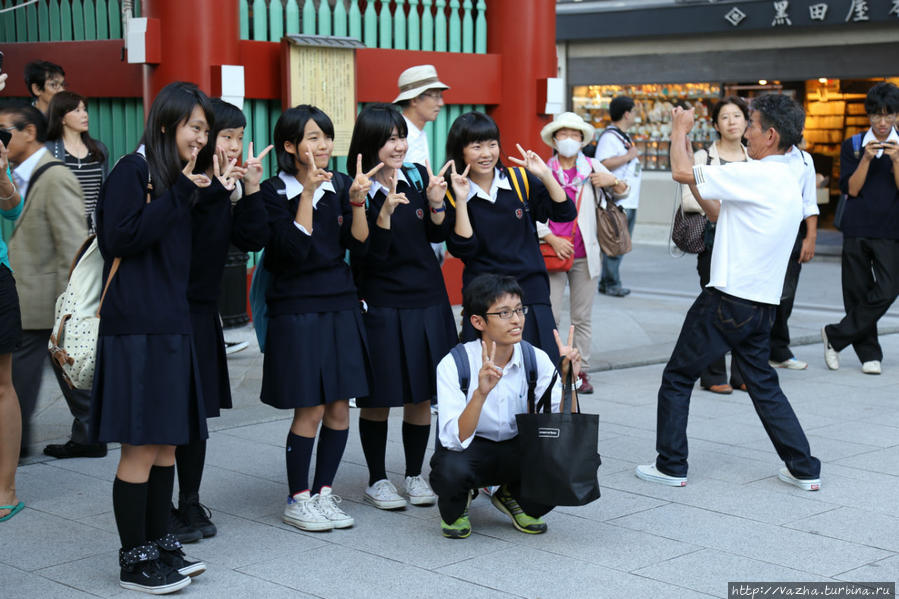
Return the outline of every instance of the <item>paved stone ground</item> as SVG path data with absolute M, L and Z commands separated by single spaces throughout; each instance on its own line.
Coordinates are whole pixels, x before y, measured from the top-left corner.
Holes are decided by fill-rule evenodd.
M 634 478 L 633 467 L 654 458 L 655 400 L 662 368 L 697 287 L 694 258 L 670 258 L 662 247 L 638 246 L 625 260 L 621 272 L 635 293 L 624 299 L 597 296 L 594 309 L 595 395 L 582 397 L 583 410 L 600 413 L 601 499 L 583 508 L 559 508 L 547 516 L 548 533 L 539 537 L 520 534 L 482 497 L 472 503 L 473 536 L 461 542 L 441 538 L 436 507 L 384 513 L 361 502 L 367 475 L 353 414 L 349 444 L 334 487 L 357 524 L 350 530 L 305 534 L 279 521 L 286 492 L 283 443 L 289 423 L 288 414 L 258 403 L 262 359 L 254 346 L 230 359 L 235 408 L 209 423 L 212 433 L 201 495 L 220 530 L 218 536 L 187 547 L 189 554 L 206 561 L 210 569 L 180 594 L 189 597 L 465 598 L 484 597 L 637 598 L 727 597 L 727 581 L 897 581 L 899 577 L 899 518 L 896 514 L 899 405 L 897 399 L 899 335 L 884 335 L 884 375 L 863 376 L 851 351 L 842 352 L 843 369 L 831 373 L 824 368 L 820 343 L 795 347 L 796 355 L 811 362 L 809 370 L 781 372 L 781 383 L 806 429 L 814 453 L 823 461 L 823 490 L 810 494 L 777 481 L 779 462 L 745 394 L 724 397 L 695 391 L 689 429 L 691 452 L 690 484 L 684 488 L 660 487 Z M 18 471 L 18 490 L 28 508 L 0 528 L 0 598 L 136 596 L 118 587 L 116 561 L 118 542 L 111 507 L 111 484 L 119 452 L 114 446 L 106 459 L 57 461 L 33 456 Z M 821 325 L 840 318 L 839 263 L 817 260 L 804 268 L 792 324 L 795 339 L 813 341 Z M 65 438 L 69 416 L 57 390 L 46 383 L 35 423 L 36 453 L 46 441 Z M 388 474 L 401 489 L 403 465 L 399 414 L 391 417 Z M 899 331 L 895 309 L 882 320 L 882 330 Z M 252 338 L 248 328 L 227 336 Z

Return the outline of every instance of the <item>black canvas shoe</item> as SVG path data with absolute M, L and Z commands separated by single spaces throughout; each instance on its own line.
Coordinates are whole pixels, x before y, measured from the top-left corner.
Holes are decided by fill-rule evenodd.
M 119 555 L 120 569 L 120 586 L 126 589 L 161 595 L 175 592 L 190 584 L 190 578 L 169 567 L 160 560 L 160 554 L 156 544 L 146 544 L 128 550 L 120 549 Z
M 211 514 L 210 510 L 205 506 L 199 502 L 198 494 L 194 494 L 186 495 L 180 495 L 179 500 L 179 511 L 183 520 L 187 522 L 191 528 L 199 530 L 204 538 L 215 536 L 217 532 L 216 526 L 210 520 Z
M 180 543 L 173 534 L 169 533 L 164 537 L 155 541 L 156 546 L 158 547 L 160 560 L 165 564 L 177 571 L 182 575 L 191 577 L 199 575 L 206 571 L 206 566 L 204 562 L 200 561 L 193 561 L 187 559 Z
M 178 541 L 184 544 L 198 542 L 204 535 L 197 529 L 191 526 L 184 518 L 180 511 L 175 509 L 172 505 L 170 513 L 169 526 L 169 531 L 176 537 Z

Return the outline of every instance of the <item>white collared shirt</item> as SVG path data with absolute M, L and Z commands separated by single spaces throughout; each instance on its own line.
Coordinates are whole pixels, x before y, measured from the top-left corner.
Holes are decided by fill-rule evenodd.
M 641 179 L 640 169 L 636 168 L 640 163 L 640 158 L 637 157 L 623 164 L 611 172 L 619 179 L 627 182 L 630 187 L 630 192 L 627 197 L 617 202 L 618 206 L 625 209 L 638 209 Z M 627 154 L 628 148 L 625 143 L 616 132 L 610 131 L 600 136 L 595 153 L 595 158 L 601 162 L 607 159 Z
M 802 216 L 803 220 L 811 216 L 819 214 L 817 199 L 816 174 L 813 160 L 810 154 L 800 149 L 794 145 L 786 155 L 789 159 L 792 168 L 796 169 L 802 194 L 803 212 Z
M 725 293 L 752 301 L 778 305 L 782 294 L 784 277 L 803 212 L 802 197 L 797 171 L 788 155 L 772 155 L 759 160 L 736 162 L 718 166 L 697 165 L 693 169 L 697 187 L 703 199 L 721 200 L 721 208 L 717 222 L 708 287 L 714 287 Z
M 384 190 L 385 195 L 389 194 L 389 189 L 378 181 L 373 179 L 368 193 L 369 197 L 374 198 L 379 190 Z M 397 182 L 403 182 L 409 185 L 409 183 L 402 168 L 400 168 L 395 171 L 397 178 Z
M 298 181 L 294 175 L 288 174 L 281 170 L 277 176 L 285 183 L 285 194 L 287 199 L 295 197 L 302 193 L 304 189 L 303 185 Z M 316 189 L 313 195 L 313 210 L 315 210 L 319 201 L 327 191 L 336 192 L 331 181 L 323 181 Z M 294 225 L 303 233 L 311 236 L 311 231 L 306 230 L 304 226 L 294 221 Z
M 871 141 L 878 141 L 872 130 L 870 127 L 863 137 L 861 145 L 862 149 Z M 899 133 L 897 133 L 896 128 L 892 127 L 886 141 L 891 141 L 899 143 Z M 877 151 L 875 157 L 878 158 L 882 157 L 883 151 L 882 148 Z
M 403 114 L 408 130 L 407 137 L 408 148 L 405 158 L 405 162 L 415 163 L 425 165 L 426 160 L 430 162 L 430 152 L 428 140 L 426 132 L 422 129 L 417 128 L 415 124 Z
M 48 151 L 45 146 L 42 146 L 32 154 L 12 171 L 13 176 L 21 198 L 23 202 L 26 196 L 31 177 L 36 166 L 44 154 Z
M 503 375 L 487 396 L 480 414 L 475 433 L 463 441 L 459 439 L 458 420 L 478 387 L 478 374 L 482 366 L 482 348 L 480 339 L 463 344 L 469 361 L 470 381 L 467 396 L 463 394 L 459 384 L 458 372 L 453 356 L 448 353 L 437 366 L 438 432 L 440 443 L 449 450 L 462 451 L 470 445 L 475 435 L 494 441 L 504 441 L 515 437 L 518 433 L 515 415 L 527 412 L 527 375 L 524 368 L 520 344 L 514 346 L 512 357 L 503 369 Z M 539 401 L 551 382 L 555 369 L 548 355 L 535 346 L 537 377 L 535 389 L 535 402 Z M 552 392 L 552 411 L 558 412 L 561 399 L 561 385 L 558 381 Z
M 494 175 L 489 192 L 485 191 L 473 181 L 470 180 L 470 188 L 468 196 L 469 201 L 474 197 L 478 197 L 492 203 L 496 202 L 498 191 L 499 189 L 512 190 L 511 184 L 503 171 L 495 166 Z

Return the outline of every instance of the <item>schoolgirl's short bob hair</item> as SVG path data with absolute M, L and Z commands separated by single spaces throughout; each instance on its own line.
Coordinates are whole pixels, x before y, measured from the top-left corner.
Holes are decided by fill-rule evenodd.
M 196 106 L 200 106 L 210 129 L 214 128 L 215 120 L 213 109 L 209 99 L 195 84 L 187 82 L 174 82 L 165 86 L 154 99 L 149 112 L 145 129 L 141 142 L 145 147 L 145 152 L 156 195 L 173 186 L 177 180 L 184 166 L 176 145 L 176 133 L 178 126 L 187 121 Z
M 461 173 L 465 168 L 463 153 L 464 148 L 471 143 L 495 140 L 500 143 L 500 133 L 495 121 L 489 116 L 479 111 L 472 111 L 461 115 L 454 121 L 447 135 L 446 148 L 446 157 L 455 162 L 456 171 Z M 501 158 L 497 164 L 502 168 Z
M 219 98 L 212 98 L 210 102 L 213 110 L 215 121 L 214 126 L 211 126 L 206 146 L 199 152 L 196 164 L 197 171 L 204 172 L 210 168 L 216 147 L 217 138 L 220 132 L 226 129 L 246 128 L 246 117 L 239 108 Z M 223 169 L 225 165 L 220 165 Z
M 395 129 L 397 135 L 402 138 L 406 138 L 408 134 L 408 127 L 401 113 L 389 104 L 378 103 L 366 106 L 357 117 L 350 142 L 347 158 L 347 171 L 351 178 L 356 176 L 356 169 L 357 155 L 362 154 L 362 166 L 363 172 L 367 172 L 379 163 L 378 153 L 392 135 Z
M 284 147 L 285 142 L 289 142 L 297 146 L 301 143 L 304 137 L 306 125 L 310 119 L 315 122 L 328 138 L 334 140 L 334 129 L 332 121 L 324 111 L 312 105 L 302 104 L 284 111 L 278 119 L 275 126 L 273 134 L 278 168 L 288 174 L 295 175 L 297 171 L 294 155 L 286 151 Z

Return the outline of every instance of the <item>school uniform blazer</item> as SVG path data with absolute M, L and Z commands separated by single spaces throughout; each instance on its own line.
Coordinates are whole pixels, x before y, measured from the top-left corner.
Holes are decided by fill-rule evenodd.
M 10 262 L 15 275 L 21 310 L 22 328 L 26 330 L 50 329 L 54 326 L 56 298 L 65 290 L 72 261 L 87 236 L 82 190 L 76 176 L 65 165 L 48 168 L 28 190 L 28 197 L 8 245 Z M 43 155 L 36 165 L 34 171 L 51 162 L 59 162 L 48 152 Z

